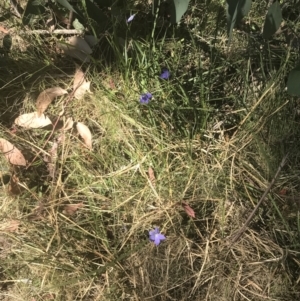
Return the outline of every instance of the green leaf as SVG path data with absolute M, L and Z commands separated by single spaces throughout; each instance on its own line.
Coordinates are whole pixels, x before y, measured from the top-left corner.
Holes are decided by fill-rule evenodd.
M 276 32 L 279 28 L 282 20 L 282 14 L 280 5 L 279 1 L 277 1 L 275 0 L 275 1 L 269 8 L 268 12 L 266 16 L 264 25 L 263 30 L 263 37 L 264 39 L 268 39 L 271 38 L 272 35 L 276 33 Z
M 291 95 L 300 96 L 300 62 L 289 74 L 287 84 L 287 92 Z
M 45 6 L 44 8 L 45 2 L 45 0 L 28 0 L 27 5 L 22 18 L 22 22 L 25 26 L 26 25 L 33 23 L 33 21 L 39 18 L 45 11 Z
M 227 29 L 227 33 L 229 38 L 229 42 L 231 40 L 232 32 L 235 25 L 236 24 L 242 20 L 249 12 L 251 8 L 252 2 L 252 0 L 227 0 L 227 25 L 228 23 Z
M 77 18 L 72 22 L 73 27 L 77 30 L 79 30 L 84 31 L 85 29 L 85 27 L 79 22 Z
M 77 13 L 73 7 L 67 0 L 56 0 L 56 2 L 60 4 L 69 10 L 74 12 Z
M 171 0 L 171 6 L 170 11 L 171 19 L 171 23 L 175 24 L 179 22 L 181 18 L 186 11 L 190 0 Z

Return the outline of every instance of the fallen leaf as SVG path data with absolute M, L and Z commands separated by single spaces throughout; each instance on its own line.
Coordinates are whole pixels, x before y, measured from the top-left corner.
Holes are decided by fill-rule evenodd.
M 62 129 L 64 131 L 71 130 L 69 129 L 73 128 L 74 122 L 72 118 L 73 117 L 68 117 L 70 118 L 66 118 L 68 119 L 66 120 Z
M 2 138 L 0 138 L 0 150 L 9 162 L 14 165 L 25 166 L 26 166 L 26 161 L 23 155 L 19 149 L 18 149 L 12 144 L 8 141 Z
M 40 116 L 42 115 L 49 105 L 56 97 L 61 96 L 68 93 L 67 91 L 59 87 L 54 87 L 47 89 L 40 93 L 37 99 L 36 103 L 38 116 Z
M 82 138 L 83 139 L 86 146 L 91 150 L 92 150 L 92 135 L 88 127 L 82 123 L 81 122 L 77 122 L 76 127 L 79 134 Z
M 59 48 L 63 50 L 65 54 L 78 59 L 82 61 L 83 62 L 88 62 L 90 61 L 90 57 L 89 57 L 92 52 L 92 50 L 88 44 L 83 38 L 75 36 L 73 36 L 68 39 L 66 43 L 65 43 L 60 42 L 57 44 Z
M 75 204 L 71 204 L 65 205 L 63 210 L 64 214 L 65 214 L 69 216 L 71 216 L 75 214 L 78 209 L 83 207 L 84 206 L 82 202 L 81 203 Z
M 182 202 L 182 206 L 187 214 L 189 216 L 193 218 L 195 218 L 195 213 L 193 209 L 185 202 Z
M 15 120 L 15 124 L 16 124 L 19 126 L 26 128 L 42 128 L 47 126 L 52 125 L 52 123 L 50 119 L 43 114 L 42 113 L 39 117 L 37 112 L 33 112 L 31 113 L 23 114 L 16 118 Z
M 155 186 L 155 182 L 156 180 L 154 172 L 152 168 L 150 166 L 148 169 L 148 173 L 149 179 L 154 186 Z
M 90 82 L 88 81 L 86 81 L 84 72 L 77 66 L 76 71 L 74 77 L 73 90 L 75 91 L 74 93 L 74 97 L 77 99 L 81 99 L 87 91 L 90 91 Z
M 23 187 L 19 185 L 19 180 L 17 176 L 16 175 L 12 175 L 10 179 L 10 181 L 8 187 L 8 192 L 12 195 L 17 195 L 21 194 L 24 190 L 24 188 Z

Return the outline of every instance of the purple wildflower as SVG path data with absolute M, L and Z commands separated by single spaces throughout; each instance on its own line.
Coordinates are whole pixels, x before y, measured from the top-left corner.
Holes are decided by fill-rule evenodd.
M 127 20 L 127 23 L 131 22 L 134 18 L 136 14 L 131 15 Z
M 155 227 L 155 229 L 150 231 L 149 232 L 149 237 L 150 241 L 154 242 L 157 246 L 159 245 L 161 241 L 165 240 L 167 238 L 162 234 L 161 234 L 158 227 Z
M 165 80 L 169 79 L 170 75 L 170 73 L 168 69 L 166 68 L 165 67 L 162 71 L 162 72 L 160 76 L 161 79 L 167 79 Z
M 152 94 L 148 92 L 143 94 L 140 96 L 140 103 L 143 104 L 148 104 L 152 97 Z

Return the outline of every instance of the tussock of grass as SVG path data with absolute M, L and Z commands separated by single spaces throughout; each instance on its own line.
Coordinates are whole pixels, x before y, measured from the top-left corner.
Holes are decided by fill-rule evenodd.
M 91 80 L 93 93 L 80 100 L 71 100 L 65 110 L 65 115 L 85 124 L 91 129 L 93 136 L 93 151 L 87 150 L 75 131 L 66 132 L 63 144 L 59 148 L 56 177 L 50 180 L 40 148 L 50 149 L 51 143 L 46 143 L 49 133 L 42 130 L 20 130 L 13 136 L 9 130 L 16 116 L 34 110 L 35 97 L 41 91 L 52 86 L 72 87 L 73 62 L 53 55 L 50 50 L 42 48 L 40 37 L 32 38 L 42 56 L 28 51 L 22 54 L 15 52 L 9 57 L 10 74 L 1 89 L 1 136 L 14 142 L 31 160 L 37 155 L 37 159 L 28 170 L 4 168 L 1 160 L 1 176 L 5 174 L 16 175 L 24 191 L 19 195 L 10 195 L 4 179 L 0 193 L 0 276 L 1 300 L 216 300 L 297 300 L 299 296 L 299 161 L 298 150 L 299 146 L 298 103 L 284 92 L 284 80 L 291 61 L 297 56 L 284 45 L 281 57 L 270 49 L 259 49 L 244 34 L 236 34 L 234 42 L 244 47 L 227 51 L 222 40 L 216 42 L 214 36 L 222 14 L 200 17 L 203 6 L 193 1 L 192 18 L 185 20 L 187 29 L 163 29 L 163 24 L 157 23 L 158 37 L 154 44 L 150 33 L 147 39 L 128 38 L 127 54 L 110 40 L 117 61 L 108 66 L 95 60 L 87 70 L 87 78 Z M 243 236 L 233 246 L 229 240 L 242 226 L 272 179 L 283 157 L 288 151 L 289 158 L 274 186 Z M 148 241 L 148 231 L 157 225 L 168 238 L 157 247 Z M 46 111 L 55 117 L 61 111 L 62 99 L 58 99 Z M 148 91 L 154 95 L 149 105 L 139 105 L 139 95 Z M 168 67 L 173 74 L 169 81 L 158 79 L 162 67 Z M 181 201 L 188 203 L 196 213 L 196 219 L 189 218 L 181 205 Z M 83 207 L 79 208 L 73 216 L 67 214 L 65 205 L 82 203 Z M 155 171 L 155 182 L 150 181 L 148 174 L 149 166 Z M 11 231 L 11 221 L 20 222 L 18 230 Z M 211 1 L 209 5 L 219 9 L 219 1 Z M 256 23 L 261 16 L 251 16 Z M 51 142 L 59 135 L 54 132 Z M 26 77 L 17 77 L 26 72 Z

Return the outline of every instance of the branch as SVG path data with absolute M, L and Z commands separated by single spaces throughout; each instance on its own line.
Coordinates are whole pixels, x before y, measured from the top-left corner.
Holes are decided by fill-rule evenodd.
M 42 35 L 47 34 L 62 34 L 71 35 L 78 34 L 82 34 L 86 31 L 83 30 L 69 29 L 55 29 L 57 30 L 53 30 L 52 32 L 48 30 L 35 30 L 17 31 L 18 35 L 25 35 L 38 34 Z
M 249 216 L 242 228 L 232 235 L 233 237 L 231 240 L 231 242 L 230 247 L 239 240 L 239 239 L 246 230 L 258 209 L 261 204 L 264 200 L 274 184 L 281 171 L 281 170 L 285 164 L 286 160 L 287 160 L 288 154 L 286 154 L 283 158 L 279 166 L 275 175 L 265 191 L 257 204 Z

